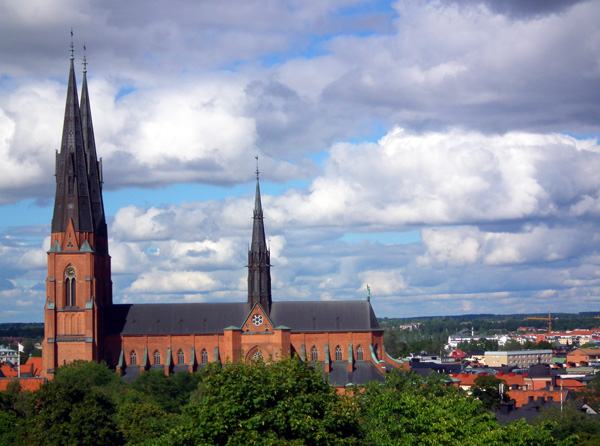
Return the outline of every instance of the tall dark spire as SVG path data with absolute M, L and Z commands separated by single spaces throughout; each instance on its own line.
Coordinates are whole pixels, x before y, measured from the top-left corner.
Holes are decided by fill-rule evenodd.
M 65 232 L 71 219 L 73 222 L 73 227 L 76 232 L 93 232 L 92 211 L 87 174 L 88 170 L 82 128 L 81 115 L 79 106 L 73 59 L 71 47 L 71 58 L 61 148 L 56 157 L 56 189 L 54 213 L 52 223 L 52 233 Z
M 97 157 L 90 103 L 87 82 L 87 64 L 84 44 L 83 72 L 83 76 L 80 109 L 82 128 L 82 133 L 88 171 L 88 178 L 94 231 L 98 237 L 97 249 L 102 250 L 108 246 L 104 246 L 107 236 L 107 230 L 102 195 L 102 166 Z
M 256 156 L 257 162 L 255 203 L 253 215 L 253 224 L 252 241 L 248 255 L 248 303 L 252 306 L 259 302 L 265 312 L 269 313 L 272 301 L 271 294 L 270 257 L 270 253 L 267 247 L 265 235 L 259 181 L 258 158 Z

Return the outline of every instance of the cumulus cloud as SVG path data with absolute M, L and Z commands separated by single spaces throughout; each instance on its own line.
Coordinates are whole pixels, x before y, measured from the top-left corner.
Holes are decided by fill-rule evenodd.
M 600 269 L 597 220 L 600 213 L 599 166 L 600 64 L 598 60 L 600 3 L 588 1 L 399 1 L 374 8 L 359 1 L 256 2 L 176 1 L 167 9 L 158 1 L 102 2 L 62 0 L 50 11 L 44 1 L 4 2 L 0 11 L 0 206 L 27 198 L 49 202 L 53 193 L 54 149 L 60 146 L 71 25 L 75 28 L 75 60 L 80 82 L 81 42 L 88 42 L 88 77 L 98 154 L 103 158 L 105 191 L 152 189 L 177 183 L 197 183 L 219 187 L 248 185 L 248 160 L 259 154 L 262 181 L 279 184 L 262 195 L 272 256 L 274 294 L 280 299 L 325 299 L 364 298 L 364 287 L 372 282 L 375 311 L 390 315 L 491 311 L 517 312 L 544 306 L 553 312 L 567 301 L 581 302 L 577 308 L 587 309 L 598 300 Z M 250 236 L 253 196 L 234 188 L 227 199 L 183 201 L 122 204 L 109 218 L 116 302 L 222 300 L 244 300 L 246 251 Z M 39 228 L 20 228 L 17 236 L 9 211 L 0 229 L 0 290 L 5 302 L 21 301 L 17 293 L 42 301 L 45 256 Z M 406 245 L 384 235 L 399 232 L 419 233 L 421 237 Z M 360 235 L 362 243 L 349 242 L 348 234 Z
M 310 225 L 363 225 L 385 230 L 395 230 L 413 224 L 448 224 L 540 218 L 548 216 L 561 216 L 590 207 L 589 199 L 598 195 L 598 185 L 588 173 L 600 167 L 600 154 L 595 140 L 580 140 L 561 134 L 542 135 L 519 133 L 511 133 L 501 136 L 487 136 L 479 133 L 458 131 L 417 135 L 396 128 L 377 143 L 357 144 L 342 143 L 332 148 L 330 157 L 326 162 L 324 175 L 314 180 L 307 193 L 292 193 L 276 200 L 285 209 L 275 211 L 276 220 L 295 219 Z

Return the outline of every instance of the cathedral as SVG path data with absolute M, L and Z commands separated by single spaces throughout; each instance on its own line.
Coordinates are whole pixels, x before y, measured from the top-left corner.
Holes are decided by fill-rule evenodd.
M 102 164 L 97 157 L 85 67 L 83 74 L 81 97 L 79 102 L 73 59 L 71 55 L 61 147 L 56 156 L 56 188 L 46 284 L 47 296 L 45 307 L 45 337 L 43 345 L 43 375 L 51 379 L 57 368 L 75 360 L 104 361 L 130 381 L 148 370 L 161 370 L 167 375 L 183 371 L 193 372 L 210 362 L 221 363 L 262 359 L 269 360 L 296 355 L 302 360 L 321 367 L 330 383 L 337 387 L 384 379 L 385 372 L 407 365 L 388 356 L 383 346 L 383 329 L 379 326 L 369 299 L 340 301 L 287 301 L 272 299 L 269 249 L 266 243 L 258 172 L 257 168 L 252 234 L 248 255 L 248 299 L 243 303 L 113 304 L 111 262 L 102 193 Z

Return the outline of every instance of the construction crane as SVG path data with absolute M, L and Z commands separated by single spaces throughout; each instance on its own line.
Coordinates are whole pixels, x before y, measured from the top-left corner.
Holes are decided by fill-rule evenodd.
M 526 317 L 527 320 L 540 320 L 547 321 L 548 325 L 548 334 L 552 333 L 551 332 L 551 315 L 552 314 L 548 313 L 548 317 Z

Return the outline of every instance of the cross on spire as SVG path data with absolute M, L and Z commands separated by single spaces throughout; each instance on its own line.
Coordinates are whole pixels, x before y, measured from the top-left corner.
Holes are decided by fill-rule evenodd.
M 83 72 L 86 73 L 87 73 L 87 69 L 86 52 L 86 44 L 84 41 L 83 50 L 83 63 L 82 61 L 83 68 Z
M 71 28 L 70 35 L 71 35 L 70 52 L 70 60 L 73 61 L 74 59 L 74 52 L 73 35 L 73 28 Z
M 259 174 L 258 161 L 258 157 L 259 159 L 258 155 L 255 156 L 256 162 L 256 176 L 258 182 L 259 179 Z

